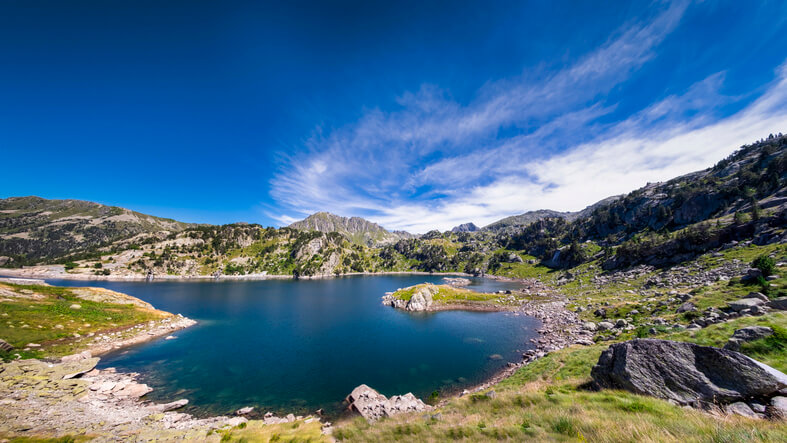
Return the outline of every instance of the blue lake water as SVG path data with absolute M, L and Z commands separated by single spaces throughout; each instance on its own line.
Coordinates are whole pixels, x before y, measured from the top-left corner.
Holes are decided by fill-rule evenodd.
M 292 281 L 288 280 L 193 282 L 124 282 L 47 280 L 52 284 L 68 286 L 99 286 L 130 294 L 169 312 L 180 313 L 199 322 L 197 326 L 177 332 L 175 341 L 159 339 L 103 356 L 99 366 L 141 373 L 141 380 L 155 389 L 147 398 L 164 402 L 186 397 L 190 402 L 187 411 L 198 414 L 226 414 L 245 406 L 255 406 L 258 411 L 309 413 L 321 408 L 334 415 L 342 409 L 341 401 L 355 387 L 363 382 L 388 396 L 410 392 L 423 399 L 436 390 L 447 393 L 482 381 L 511 361 L 520 361 L 522 352 L 532 347 L 529 342 L 540 325 L 536 319 L 509 313 L 462 312 L 408 313 L 381 305 L 380 298 L 385 292 L 423 282 L 441 282 L 441 276 L 391 275 Z M 470 288 L 484 292 L 516 288 L 516 283 L 474 278 Z

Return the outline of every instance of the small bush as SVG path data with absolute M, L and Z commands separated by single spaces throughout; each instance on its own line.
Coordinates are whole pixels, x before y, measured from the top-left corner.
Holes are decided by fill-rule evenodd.
M 758 269 L 762 272 L 763 276 L 767 277 L 774 274 L 775 268 L 775 261 L 767 255 L 761 255 L 752 262 L 752 266 Z

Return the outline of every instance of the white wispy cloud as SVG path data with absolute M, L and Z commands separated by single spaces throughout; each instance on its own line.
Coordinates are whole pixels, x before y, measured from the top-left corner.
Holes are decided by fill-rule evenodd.
M 271 183 L 271 193 L 279 208 L 267 213 L 283 224 L 313 212 L 325 210 L 344 215 L 362 215 L 388 228 L 422 232 L 432 229 L 445 229 L 470 220 L 481 226 L 508 215 L 536 209 L 576 210 L 607 196 L 626 192 L 645 184 L 707 167 L 741 144 L 786 127 L 785 69 L 778 71 L 776 80 L 760 98 L 741 111 L 722 120 L 714 120 L 709 110 L 735 99 L 719 93 L 724 80 L 723 72 L 706 78 L 679 95 L 669 96 L 617 123 L 600 124 L 597 120 L 616 109 L 602 98 L 654 56 L 654 48 L 678 25 L 687 3 L 676 2 L 647 23 L 633 24 L 620 30 L 615 37 L 571 66 L 540 78 L 532 73 L 488 84 L 466 106 L 449 99 L 438 87 L 425 85 L 417 92 L 403 94 L 398 101 L 401 108 L 394 112 L 368 111 L 359 121 L 326 134 L 318 132 L 305 143 L 304 149 L 288 157 Z M 498 131 L 509 126 L 523 128 L 520 135 L 499 139 Z M 566 139 L 580 131 L 590 135 L 589 142 L 573 145 Z

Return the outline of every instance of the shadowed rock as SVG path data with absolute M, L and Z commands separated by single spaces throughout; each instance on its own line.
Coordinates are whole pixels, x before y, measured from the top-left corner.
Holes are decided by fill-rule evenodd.
M 597 364 L 590 373 L 597 385 L 604 388 L 624 389 L 639 394 L 648 395 L 677 402 L 681 404 L 689 404 L 697 402 L 722 403 L 726 404 L 753 397 L 770 396 L 787 386 L 787 375 L 734 351 L 685 343 L 662 340 L 644 339 L 614 344 L 602 353 Z
M 764 338 L 773 334 L 773 330 L 771 328 L 763 326 L 750 326 L 736 330 L 733 335 L 729 340 L 727 344 L 725 344 L 724 349 L 739 351 L 742 343 L 758 340 Z

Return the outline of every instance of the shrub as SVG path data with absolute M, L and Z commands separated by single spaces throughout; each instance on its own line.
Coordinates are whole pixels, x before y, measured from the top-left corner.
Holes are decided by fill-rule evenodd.
M 765 277 L 769 276 L 773 274 L 775 269 L 775 263 L 773 259 L 766 255 L 761 255 L 752 262 L 752 266 L 760 270 Z

